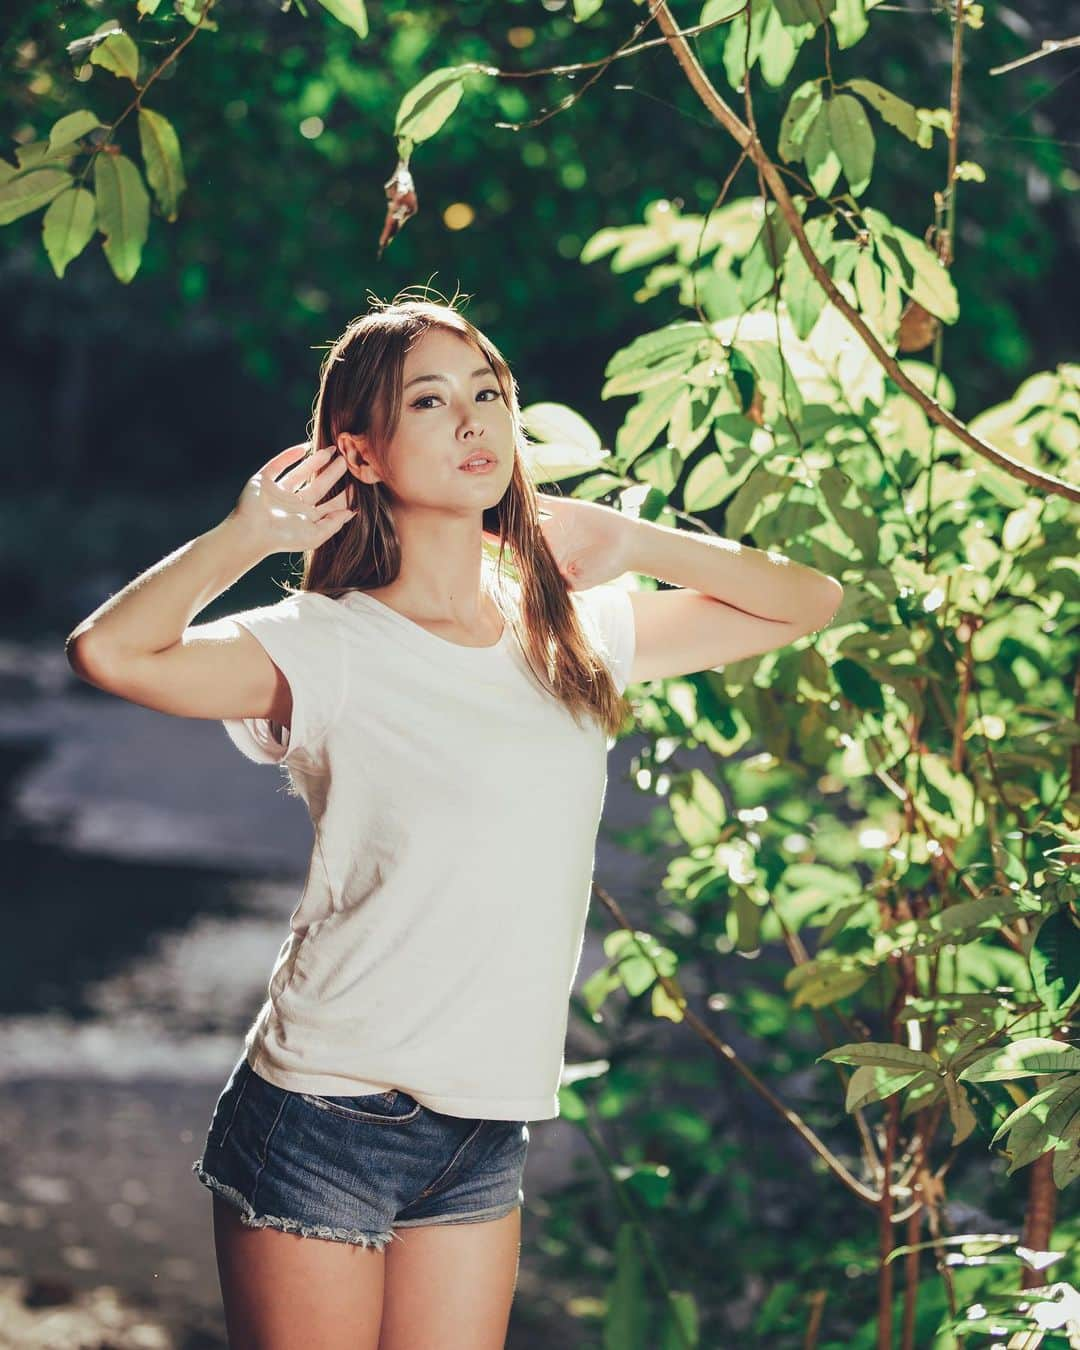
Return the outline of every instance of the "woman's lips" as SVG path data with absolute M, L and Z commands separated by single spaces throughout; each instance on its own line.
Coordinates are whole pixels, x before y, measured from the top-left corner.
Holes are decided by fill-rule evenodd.
M 488 472 L 494 469 L 498 462 L 493 458 L 489 458 L 486 463 L 478 464 L 473 466 L 466 462 L 459 466 L 460 471 L 476 474 L 480 474 Z

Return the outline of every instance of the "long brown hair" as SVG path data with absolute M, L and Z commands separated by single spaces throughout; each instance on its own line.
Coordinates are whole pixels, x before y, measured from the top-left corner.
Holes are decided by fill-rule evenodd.
M 369 296 L 369 311 L 352 322 L 330 347 L 322 365 L 309 438 L 313 449 L 335 444 L 342 432 L 367 435 L 378 463 L 399 422 L 405 357 L 412 344 L 431 327 L 440 327 L 469 341 L 490 364 L 512 416 L 514 459 L 512 478 L 501 500 L 483 513 L 482 528 L 500 539 L 495 565 L 496 586 L 505 597 L 507 573 L 520 589 L 520 624 L 512 606 L 500 605 L 541 685 L 564 704 L 577 721 L 581 713 L 592 715 L 612 738 L 625 726 L 631 705 L 618 692 L 609 671 L 580 624 L 566 584 L 539 525 L 540 496 L 521 452 L 527 444 L 521 418 L 517 382 L 499 349 L 455 307 L 456 297 L 445 304 L 400 293 L 389 303 Z M 384 587 L 397 578 L 402 555 L 384 483 L 365 483 L 349 474 L 345 483 L 346 503 L 358 513 L 321 546 L 304 553 L 304 565 L 299 590 L 315 591 L 336 599 L 348 591 Z M 338 481 L 323 500 L 342 491 Z

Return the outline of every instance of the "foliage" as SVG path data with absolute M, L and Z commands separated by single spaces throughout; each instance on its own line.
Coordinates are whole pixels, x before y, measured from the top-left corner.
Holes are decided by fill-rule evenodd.
M 551 1221 L 552 1254 L 576 1262 L 589 1237 L 607 1244 L 606 1292 L 595 1311 L 604 1350 L 713 1344 L 730 1330 L 741 1274 L 761 1268 L 774 1280 L 750 1310 L 754 1334 L 777 1346 L 803 1344 L 808 1319 L 856 1268 L 880 1280 L 824 1320 L 824 1345 L 882 1345 L 894 1258 L 932 1248 L 940 1281 L 905 1284 L 903 1309 L 921 1346 L 1001 1325 L 1072 1337 L 1078 1261 L 1075 1223 L 1058 1250 L 985 1234 L 944 1235 L 946 1172 L 990 1165 L 995 1144 L 1013 1173 L 1049 1158 L 1056 1187 L 1067 1187 L 1080 1169 L 1080 1053 L 1071 1045 L 1080 983 L 1076 862 L 1080 840 L 1080 735 L 1075 718 L 1076 518 L 1068 491 L 1038 492 L 1015 468 L 1075 487 L 1080 439 L 1080 367 L 1061 362 L 970 419 L 966 428 L 1013 462 L 981 463 L 935 412 L 955 407 L 964 364 L 943 367 L 970 314 L 960 269 L 989 268 L 990 253 L 966 261 L 956 184 L 986 179 L 984 164 L 958 158 L 957 105 L 905 94 L 891 72 L 854 73 L 857 50 L 887 18 L 868 0 L 753 0 L 736 15 L 712 0 L 699 13 L 717 58 L 707 68 L 754 121 L 794 188 L 794 222 L 754 168 L 751 195 L 729 197 L 741 159 L 708 211 L 686 210 L 684 199 L 653 199 L 633 223 L 600 225 L 579 250 L 583 266 L 604 261 L 616 277 L 646 268 L 632 299 L 668 307 L 659 326 L 642 325 L 607 361 L 600 400 L 627 399 L 611 452 L 583 413 L 548 401 L 525 409 L 539 472 L 575 492 L 649 519 L 723 534 L 813 565 L 844 582 L 845 603 L 827 632 L 751 659 L 640 689 L 633 780 L 655 803 L 651 824 L 623 842 L 648 857 L 671 852 L 648 927 L 622 923 L 604 939 L 605 964 L 587 979 L 577 1015 L 610 1042 L 603 1057 L 568 1069 L 561 1114 L 590 1140 L 619 1214 L 589 1214 L 590 1187 Z M 44 248 L 59 277 L 99 231 L 111 271 L 125 284 L 139 274 L 152 210 L 173 221 L 185 200 L 186 175 L 175 125 L 141 100 L 151 81 L 139 45 L 112 19 L 75 44 L 77 58 L 136 86 L 141 169 L 97 111 L 70 108 L 1 171 L 0 222 L 43 211 Z M 737 1252 L 719 1274 L 707 1240 L 756 1217 L 753 1199 L 738 1192 L 740 1159 L 712 1127 L 713 1061 L 668 1062 L 660 1038 L 703 1033 L 689 990 L 733 1020 L 770 1059 L 756 1074 L 718 1037 L 702 1037 L 801 1138 L 787 1168 L 813 1164 L 822 1193 L 836 1182 L 876 1210 L 889 1235 L 889 1259 L 867 1256 L 861 1220 L 823 1196 L 832 1246 Z M 401 164 L 435 135 L 450 143 L 474 75 L 497 75 L 483 60 L 437 65 L 403 94 L 392 127 Z M 769 1084 L 818 1062 L 841 1089 L 779 1111 Z M 924 218 L 887 196 L 887 166 L 916 156 Z M 825 1141 L 842 1109 L 859 1134 L 858 1176 Z M 982 29 L 981 7 L 958 5 L 944 15 L 954 47 Z M 1005 1282 L 1023 1266 L 1069 1277 L 1020 1295 Z M 214 29 L 209 0 L 183 0 L 176 10 L 192 31 Z M 787 953 L 785 972 L 762 960 L 737 992 L 734 957 L 757 959 L 775 947 Z M 339 0 L 325 8 L 366 37 L 365 11 Z M 592 0 L 574 5 L 578 24 L 605 20 L 615 6 Z M 906 1205 L 917 1237 L 902 1245 L 891 1226 Z M 945 186 L 934 189 L 938 149 L 949 158 Z M 658 1104 L 649 1098 L 668 1073 L 677 1086 Z M 863 335 L 846 320 L 837 299 L 855 310 Z M 891 371 L 864 337 L 885 348 Z

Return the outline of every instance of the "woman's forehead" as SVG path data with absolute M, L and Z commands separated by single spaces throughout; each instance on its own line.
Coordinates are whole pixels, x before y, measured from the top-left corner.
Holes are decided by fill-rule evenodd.
M 484 353 L 468 337 L 443 329 L 429 328 L 407 349 L 403 366 L 403 378 L 408 381 L 422 374 L 438 374 L 449 373 L 450 366 L 469 365 L 469 371 L 482 366 L 490 370 L 490 365 Z

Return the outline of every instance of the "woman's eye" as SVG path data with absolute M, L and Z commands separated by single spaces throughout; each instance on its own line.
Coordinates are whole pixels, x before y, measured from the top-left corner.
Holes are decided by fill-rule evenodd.
M 429 400 L 439 397 L 435 395 L 427 395 L 415 400 L 412 406 L 415 408 L 425 407 Z M 501 392 L 490 388 L 479 391 L 477 397 L 481 394 L 491 394 L 497 399 L 501 397 Z

